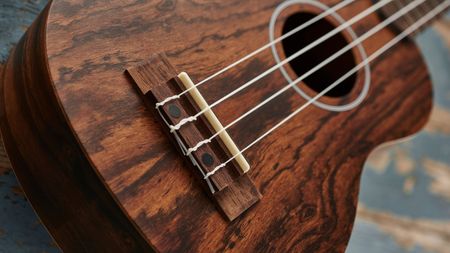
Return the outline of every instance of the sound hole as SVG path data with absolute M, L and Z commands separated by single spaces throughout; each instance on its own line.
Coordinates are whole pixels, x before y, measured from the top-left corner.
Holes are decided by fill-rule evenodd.
M 294 80 L 310 70 L 340 50 L 349 43 L 341 33 L 337 34 L 316 46 L 293 60 L 289 64 L 298 77 L 292 78 Z M 350 50 L 345 53 L 316 72 L 303 80 L 306 85 L 316 92 L 320 92 L 329 86 L 346 73 L 356 66 L 354 53 Z M 298 32 L 282 41 L 282 46 L 287 58 L 317 40 L 324 35 L 336 28 L 335 26 L 325 19 L 321 19 L 312 25 Z M 310 13 L 303 12 L 294 14 L 287 18 L 282 30 L 283 34 L 285 34 L 311 19 L 317 15 Z M 352 75 L 326 94 L 326 96 L 335 97 L 341 97 L 349 94 L 356 82 L 356 75 Z

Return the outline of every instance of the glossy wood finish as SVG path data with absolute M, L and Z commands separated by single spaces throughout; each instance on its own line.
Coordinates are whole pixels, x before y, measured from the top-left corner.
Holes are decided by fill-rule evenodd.
M 48 79 L 38 85 L 54 85 L 54 99 L 60 102 L 46 112 L 53 115 L 64 113 L 69 123 L 47 121 L 79 140 L 55 152 L 62 157 L 79 157 L 88 161 L 92 178 L 80 178 L 97 185 L 100 179 L 137 228 L 137 237 L 141 234 L 160 252 L 206 251 L 251 252 L 344 252 L 354 219 L 361 167 L 368 153 L 381 143 L 413 134 L 426 122 L 431 105 L 431 88 L 426 68 L 414 44 L 406 41 L 372 64 L 372 87 L 368 97 L 361 106 L 351 112 L 333 113 L 310 107 L 281 129 L 247 152 L 252 168 L 250 175 L 265 198 L 254 208 L 230 224 L 224 220 L 196 183 L 156 121 L 146 109 L 124 70 L 146 59 L 154 52 L 165 52 L 177 68 L 187 72 L 197 80 L 202 79 L 267 42 L 268 22 L 274 8 L 281 1 L 174 1 L 125 3 L 121 1 L 93 2 L 55 1 L 50 10 L 46 35 L 46 50 L 49 70 Z M 269 106 L 232 129 L 230 133 L 242 148 L 304 102 L 295 92 L 288 92 L 277 100 L 277 106 Z M 229 122 L 284 85 L 285 81 L 277 71 L 261 83 L 231 99 L 215 110 L 222 122 Z M 201 93 L 213 101 L 274 64 L 271 54 L 267 52 L 205 87 Z M 363 45 L 370 54 L 394 36 L 389 30 L 384 30 Z M 346 20 L 370 5 L 370 1 L 359 1 L 341 13 Z M 375 14 L 355 26 L 356 31 L 361 34 L 380 22 Z M 324 98 L 331 103 L 345 102 L 359 95 L 362 79 L 361 75 L 356 86 L 349 96 L 340 99 Z M 28 150 L 25 146 L 10 142 L 7 148 L 12 157 Z M 76 240 L 63 232 L 60 244 L 65 249 L 76 247 Z M 34 181 L 19 173 L 22 182 L 33 185 Z M 43 124 L 40 135 L 55 132 Z M 41 161 L 26 157 L 33 166 L 42 165 Z M 49 206 L 41 214 L 54 212 L 56 207 Z M 66 164 L 69 168 L 77 163 L 69 159 Z M 12 93 L 19 87 L 9 85 Z M 18 106 L 12 100 L 9 106 Z
M 27 34 L 18 44 L 4 69 L 1 93 L 2 103 L 0 114 L 3 139 L 11 162 L 28 198 L 44 223 L 62 249 L 68 252 L 108 252 L 121 251 L 140 252 L 151 251 L 151 248 L 120 209 L 114 199 L 98 177 L 91 164 L 72 133 L 55 94 L 47 70 L 44 39 L 47 8 L 34 23 Z M 97 228 L 103 228 L 101 233 Z

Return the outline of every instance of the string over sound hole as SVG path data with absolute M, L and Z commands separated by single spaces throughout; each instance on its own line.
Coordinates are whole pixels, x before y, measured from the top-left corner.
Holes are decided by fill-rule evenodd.
M 341 32 L 336 34 L 288 63 L 297 76 L 292 78 L 293 79 L 303 75 L 310 70 L 349 44 Z M 303 80 L 307 86 L 316 92 L 320 92 L 327 88 L 332 83 L 357 65 L 351 49 L 342 55 Z M 301 50 L 336 28 L 333 24 L 326 19 L 322 19 L 307 28 L 296 33 L 282 41 L 282 47 L 287 58 Z M 284 24 L 282 32 L 285 34 L 300 26 L 309 20 L 317 16 L 312 13 L 301 12 L 289 16 Z M 356 75 L 354 74 L 326 94 L 326 96 L 335 97 L 340 97 L 349 94 L 354 86 L 356 81 Z
M 347 111 L 355 108 L 363 102 L 369 91 L 371 82 L 370 65 L 365 63 L 363 68 L 352 77 L 352 73 L 340 80 L 343 74 L 367 59 L 367 53 L 351 25 L 355 20 L 350 22 L 341 17 L 334 8 L 313 0 L 286 0 L 277 7 L 272 15 L 269 27 L 269 41 L 274 42 L 277 37 L 286 37 L 287 41 L 282 42 L 280 46 L 272 45 L 272 53 L 275 60 L 279 65 L 279 69 L 286 80 L 292 84 L 297 93 L 312 104 L 322 109 L 337 112 Z M 312 98 L 316 95 L 311 94 L 302 87 L 303 82 L 314 91 L 320 93 L 325 90 L 326 95 L 334 97 L 351 96 L 350 103 L 347 98 L 344 104 Z M 327 88 L 338 80 L 339 84 L 330 89 Z M 353 47 L 349 48 L 350 43 Z M 360 94 L 356 96 L 355 92 Z M 293 36 L 286 36 L 282 34 Z

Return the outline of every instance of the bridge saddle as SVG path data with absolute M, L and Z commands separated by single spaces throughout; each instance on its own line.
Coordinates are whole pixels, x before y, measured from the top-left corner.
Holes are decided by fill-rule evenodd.
M 186 73 L 179 74 L 169 62 L 165 54 L 156 54 L 148 61 L 127 70 L 141 94 L 146 105 L 159 119 L 167 135 L 172 141 L 197 176 L 198 180 L 228 219 L 233 220 L 260 200 L 261 195 L 250 178 L 246 173 L 250 167 L 248 163 L 240 153 L 238 149 L 202 96 Z M 194 121 L 185 124 L 175 131 L 170 131 L 170 126 L 176 126 L 181 120 L 196 114 L 201 111 L 205 112 Z M 228 159 L 236 155 L 235 160 L 219 170 L 214 174 L 205 178 L 208 173 Z M 189 88 L 188 94 L 157 107 L 155 105 L 162 102 L 167 98 L 179 94 Z M 209 138 L 219 132 L 218 137 L 199 147 L 194 152 L 189 152 L 189 148 L 195 147 L 197 143 Z

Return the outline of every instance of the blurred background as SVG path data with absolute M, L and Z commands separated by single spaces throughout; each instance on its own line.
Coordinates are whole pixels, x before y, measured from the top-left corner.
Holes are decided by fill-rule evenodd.
M 425 31 L 417 38 L 417 42 L 429 67 L 434 87 L 434 109 L 430 121 L 424 130 L 414 137 L 399 143 L 384 146 L 374 151 L 367 163 L 362 178 L 359 206 L 354 230 L 346 253 L 450 253 L 450 50 L 450 11 L 444 19 L 434 24 L 432 28 Z M 60 252 L 27 201 L 11 169 L 6 155 L 0 143 L 0 252 Z M 6 60 L 11 49 L 48 1 L 44 0 L 0 0 L 0 68 Z

